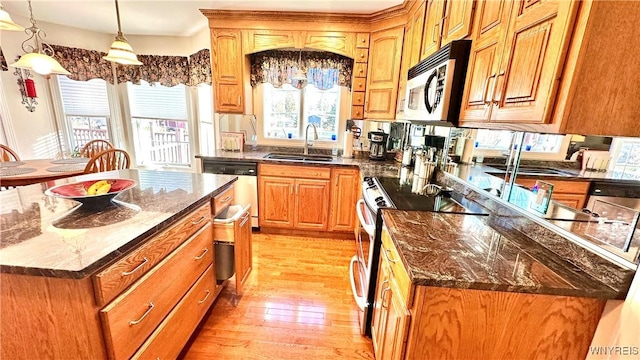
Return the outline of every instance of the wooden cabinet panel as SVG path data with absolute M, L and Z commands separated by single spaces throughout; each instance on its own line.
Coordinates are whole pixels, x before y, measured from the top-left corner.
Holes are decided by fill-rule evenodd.
M 294 178 L 328 179 L 331 177 L 331 169 L 329 168 L 306 166 L 277 165 L 276 165 L 269 164 L 267 165 L 261 165 L 259 171 L 259 175 L 280 176 Z
M 236 295 L 241 295 L 245 284 L 252 269 L 252 249 L 251 216 L 250 207 L 236 222 L 234 225 L 234 253 L 235 269 L 236 291 Z
M 369 48 L 369 41 L 370 37 L 369 33 L 357 33 L 356 38 L 356 47 L 359 48 Z
M 374 299 L 374 303 L 371 328 L 372 342 L 376 359 L 382 359 L 382 353 L 385 340 L 384 338 L 386 326 L 388 319 L 388 312 L 386 308 L 382 306 L 383 302 L 382 299 L 386 292 L 390 291 L 390 285 L 389 281 L 390 271 L 387 264 L 381 257 L 376 285 L 376 289 Z
M 587 196 L 578 194 L 562 194 L 556 193 L 552 195 L 552 200 L 573 208 L 579 210 L 583 209 L 586 202 Z
M 333 169 L 332 174 L 332 179 L 333 185 L 331 191 L 331 198 L 330 225 L 329 230 L 334 231 L 354 231 L 356 224 L 356 210 L 355 205 L 360 195 L 359 188 L 360 181 L 359 170 L 355 169 Z
M 366 77 L 361 77 L 363 78 L 357 77 L 356 76 L 353 80 L 353 91 L 360 92 L 364 92 L 366 88 Z M 364 105 L 364 100 L 363 103 Z
M 260 226 L 288 227 L 292 227 L 294 224 L 293 212 L 294 206 L 293 189 L 295 184 L 295 180 L 291 178 L 285 178 L 261 175 L 259 178 L 259 189 L 260 193 L 259 200 L 260 222 Z
M 214 216 L 218 214 L 230 205 L 234 198 L 235 197 L 234 192 L 234 186 L 232 185 L 222 192 L 217 195 L 213 198 L 213 212 Z
M 426 2 L 422 2 L 422 3 L 410 19 L 410 37 L 405 40 L 409 42 L 409 46 L 404 48 L 409 51 L 402 55 L 405 56 L 408 54 L 408 63 L 407 70 L 417 64 L 420 60 L 421 56 L 422 36 L 424 29 L 425 16 Z
M 365 101 L 365 93 L 363 92 L 358 92 L 353 92 L 353 96 L 352 103 L 354 106 L 363 106 Z M 363 112 L 359 113 L 362 114 L 362 113 Z
M 213 67 L 213 80 L 215 88 L 214 95 L 214 111 L 219 112 L 240 113 L 244 112 L 243 81 L 244 57 L 242 51 L 241 34 L 241 30 L 217 29 L 211 29 L 211 38 L 212 42 L 211 55 Z
M 363 119 L 364 117 L 364 106 L 352 106 L 351 117 L 353 119 Z
M 200 276 L 213 262 L 212 228 L 210 222 L 164 260 L 150 271 L 133 286 L 123 293 L 101 311 L 100 315 L 105 331 L 105 340 L 110 357 L 119 359 L 130 357 L 154 330 Z
M 444 19 L 443 24 L 442 37 L 440 46 L 444 46 L 454 40 L 462 39 L 468 37 L 471 33 L 472 18 L 475 0 L 448 0 L 446 4 Z
M 461 119 L 477 121 L 489 121 L 491 99 L 489 99 L 490 93 L 490 89 L 495 82 L 497 73 L 495 69 L 496 54 L 499 46 L 498 41 L 489 41 L 483 46 L 477 46 L 471 50 L 469 61 L 469 70 L 467 73 L 467 80 L 463 94 L 460 117 Z
M 355 62 L 354 67 L 353 75 L 356 77 L 366 78 L 367 74 L 367 63 L 356 63 Z
M 298 41 L 296 38 L 299 37 L 299 33 L 293 31 L 283 30 L 270 30 L 263 29 L 259 30 L 244 30 L 243 47 L 244 54 L 248 54 L 268 50 L 282 48 L 295 48 Z
M 396 105 L 404 32 L 404 27 L 398 27 L 376 32 L 371 34 L 369 66 L 367 81 L 367 96 L 365 102 L 365 118 L 378 119 L 394 119 Z
M 127 287 L 132 284 L 154 266 L 186 240 L 189 236 L 211 219 L 211 207 L 207 204 L 192 213 L 177 224 L 157 235 L 147 242 L 93 277 L 93 281 L 98 305 L 103 305 L 113 299 Z
M 390 270 L 393 275 L 397 296 L 400 297 L 407 306 L 411 306 L 413 302 L 414 287 L 405 268 L 397 250 L 387 232 L 383 230 L 382 235 L 382 239 L 381 256 L 389 265 Z
M 216 288 L 215 269 L 215 265 L 210 265 L 208 269 L 202 275 L 187 293 L 184 297 L 134 355 L 131 359 L 177 359 L 185 344 L 202 318 L 214 301 Z
M 420 59 L 422 60 L 435 52 L 440 48 L 441 30 L 441 23 L 444 7 L 444 0 L 433 0 L 431 1 L 427 1 L 423 32 L 422 36 L 421 55 Z
M 329 32 L 307 31 L 305 35 L 304 47 L 337 53 L 348 57 L 353 58 L 355 53 L 356 34 L 345 32 Z
M 366 63 L 368 62 L 369 54 L 369 49 L 365 48 L 359 48 L 357 49 L 356 50 L 356 54 L 355 59 L 354 59 L 356 63 Z
M 295 209 L 294 213 L 295 223 L 295 227 L 299 229 L 304 229 L 327 230 L 329 210 L 330 190 L 329 191 L 330 181 L 327 180 L 297 179 L 295 193 Z
M 554 185 L 551 199 L 579 210 L 583 208 L 586 202 L 588 190 L 590 186 L 590 181 L 570 181 L 547 178 L 541 178 L 539 179 L 550 183 Z M 518 184 L 530 189 L 534 187 L 535 183 L 538 178 L 524 178 L 520 176 L 514 181 Z

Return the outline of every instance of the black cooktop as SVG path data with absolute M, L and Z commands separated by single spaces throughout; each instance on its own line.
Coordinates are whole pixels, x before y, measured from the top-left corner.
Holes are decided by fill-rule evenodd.
M 476 204 L 463 198 L 461 194 L 450 191 L 446 191 L 437 196 L 428 196 L 412 193 L 412 184 L 402 184 L 399 178 L 383 177 L 376 177 L 393 204 L 392 206 L 399 210 L 433 211 L 438 212 L 469 214 L 488 215 L 489 214 Z

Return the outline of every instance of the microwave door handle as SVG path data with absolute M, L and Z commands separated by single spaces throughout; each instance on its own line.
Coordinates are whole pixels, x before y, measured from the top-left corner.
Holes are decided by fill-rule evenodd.
M 424 93 L 424 98 L 425 106 L 429 114 L 433 113 L 435 106 L 435 104 L 432 106 L 429 101 L 428 96 L 428 92 L 429 86 L 433 80 L 437 78 L 437 72 L 435 69 L 428 78 L 425 84 Z
M 493 74 L 488 77 L 487 77 L 483 94 L 483 100 L 486 106 L 487 105 L 491 105 L 491 101 L 489 100 L 487 100 L 487 95 L 490 83 L 492 78 L 495 78 L 497 74 L 495 73 L 493 73 Z

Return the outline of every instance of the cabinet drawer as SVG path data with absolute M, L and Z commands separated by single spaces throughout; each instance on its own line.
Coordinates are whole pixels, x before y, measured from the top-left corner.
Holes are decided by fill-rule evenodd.
M 381 259 L 388 264 L 391 271 L 391 277 L 393 277 L 397 285 L 401 297 L 408 308 L 412 307 L 413 295 L 413 287 L 403 263 L 387 231 L 383 231 L 382 236 Z
M 363 92 L 354 92 L 353 95 L 352 101 L 352 105 L 357 106 L 362 106 L 364 105 L 365 93 Z
M 364 106 L 352 106 L 351 117 L 353 119 L 363 119 L 364 117 Z
M 131 359 L 176 359 L 191 335 L 204 315 L 213 303 L 216 293 L 215 267 L 211 264 L 180 302 L 163 321 Z
M 366 78 L 367 74 L 367 63 L 355 63 L 354 66 L 354 70 L 353 74 L 355 77 L 359 77 Z
M 530 189 L 534 187 L 536 180 L 541 180 L 550 183 L 554 185 L 553 192 L 554 193 L 582 194 L 586 195 L 588 191 L 590 185 L 590 181 L 574 181 L 558 180 L 550 178 L 523 178 L 520 176 L 518 176 L 515 181 L 518 184 L 526 187 Z
M 213 211 L 216 216 L 219 213 L 232 203 L 234 199 L 234 189 L 233 185 L 221 193 L 215 196 L 213 200 Z
M 359 78 L 355 77 L 353 81 L 353 91 L 360 92 L 361 92 L 365 91 L 366 87 L 366 78 Z M 364 105 L 364 100 L 363 103 Z
M 368 60 L 369 50 L 365 48 L 360 48 L 356 50 L 356 55 L 355 62 L 358 63 L 366 63 Z
M 130 357 L 153 331 L 199 277 L 213 262 L 212 226 L 209 221 L 205 226 L 144 276 L 139 281 L 118 297 L 100 312 L 108 351 L 111 358 L 122 359 Z
M 357 36 L 357 40 L 356 47 L 359 48 L 368 48 L 369 46 L 369 34 L 367 33 L 357 33 L 356 38 Z
M 175 249 L 211 219 L 211 209 L 210 204 L 206 204 L 174 225 L 161 233 L 131 252 L 124 258 L 119 260 L 96 275 L 93 280 L 97 303 L 101 306 L 109 302 L 135 281 L 141 277 L 150 269 Z
M 331 173 L 331 169 L 327 168 L 300 166 L 275 165 L 261 164 L 259 175 L 270 176 L 275 176 L 299 178 L 326 179 L 330 179 Z

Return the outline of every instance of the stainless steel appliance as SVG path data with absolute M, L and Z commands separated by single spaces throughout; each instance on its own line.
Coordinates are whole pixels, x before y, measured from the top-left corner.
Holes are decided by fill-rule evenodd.
M 448 122 L 455 126 L 458 122 L 463 89 L 471 44 L 471 40 L 460 40 L 452 42 L 408 70 L 407 93 L 404 111 L 404 119 L 419 122 L 427 121 Z
M 590 186 L 586 208 L 591 211 L 594 211 L 593 207 L 596 199 L 598 199 L 639 211 L 640 211 L 640 185 L 636 184 L 616 182 L 609 182 L 593 181 Z
M 386 151 L 388 136 L 388 134 L 380 131 L 372 131 L 367 134 L 370 141 L 369 147 L 370 151 L 369 158 L 376 160 L 386 160 Z
M 234 161 L 223 161 L 203 159 L 203 172 L 207 173 L 227 175 L 237 175 L 238 179 L 234 184 L 235 189 L 234 193 L 235 199 L 234 203 L 244 206 L 251 205 L 251 222 L 252 228 L 259 228 L 258 208 L 257 187 L 257 163 L 252 162 Z
M 438 195 L 432 196 L 419 195 L 412 192 L 412 184 L 398 178 L 374 177 L 365 177 L 362 184 L 362 198 L 357 203 L 356 209 L 362 229 L 356 239 L 356 255 L 351 259 L 350 276 L 354 297 L 360 311 L 360 329 L 362 334 L 371 336 L 371 322 L 373 312 L 383 223 L 381 209 L 388 208 L 395 209 L 488 215 L 485 211 L 475 203 L 467 201 L 459 194 L 445 191 L 437 191 Z

